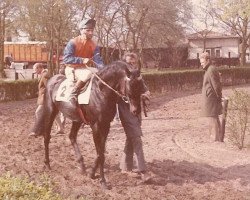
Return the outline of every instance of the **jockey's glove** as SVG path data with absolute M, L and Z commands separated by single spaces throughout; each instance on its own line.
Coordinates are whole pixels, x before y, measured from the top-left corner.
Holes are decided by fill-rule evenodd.
M 87 64 L 90 60 L 89 58 L 82 58 L 82 60 L 83 64 Z

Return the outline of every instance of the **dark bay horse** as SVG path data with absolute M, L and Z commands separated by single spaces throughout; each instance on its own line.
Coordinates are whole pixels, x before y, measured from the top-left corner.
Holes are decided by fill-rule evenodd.
M 95 161 L 94 166 L 89 174 L 91 178 L 95 178 L 95 174 L 98 167 L 100 167 L 100 173 L 101 183 L 104 188 L 108 188 L 104 175 L 104 167 L 105 155 L 104 157 L 106 139 L 110 128 L 110 123 L 114 118 L 116 111 L 116 104 L 119 98 L 121 98 L 118 94 L 111 89 L 112 88 L 120 94 L 125 96 L 129 99 L 130 111 L 137 115 L 140 105 L 140 93 L 139 93 L 142 82 L 140 72 L 137 70 L 130 71 L 127 63 L 120 61 L 116 61 L 105 67 L 100 72 L 99 70 L 98 75 L 108 86 L 106 85 L 96 77 L 93 78 L 92 87 L 89 104 L 87 105 L 80 105 L 80 108 L 84 111 L 92 129 L 94 142 L 97 154 Z M 72 127 L 69 136 L 77 158 L 77 160 L 80 164 L 82 172 L 85 173 L 85 168 L 84 161 L 77 143 L 77 134 L 83 122 L 75 107 L 72 107 L 70 103 L 66 102 L 59 102 L 55 101 L 56 94 L 60 84 L 66 77 L 62 75 L 54 75 L 48 82 L 45 97 L 45 103 L 42 114 L 37 119 L 35 125 L 35 132 L 44 135 L 45 153 L 45 164 L 50 170 L 49 149 L 50 135 L 53 122 L 58 112 L 62 112 L 66 117 L 72 120 Z

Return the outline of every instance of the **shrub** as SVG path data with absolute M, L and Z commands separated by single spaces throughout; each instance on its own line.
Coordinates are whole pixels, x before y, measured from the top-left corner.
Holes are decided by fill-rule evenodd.
M 43 200 L 59 200 L 63 199 L 57 194 L 52 191 L 52 184 L 50 180 L 48 178 L 44 177 L 41 182 L 41 185 L 37 185 L 33 182 L 29 182 L 28 179 L 24 178 L 14 177 L 7 173 L 7 174 L 1 177 L 0 178 L 0 199 L 3 200 L 38 200 L 36 199 Z
M 249 129 L 249 125 L 250 105 L 250 95 L 245 91 L 239 91 L 235 90 L 232 96 L 229 101 L 228 120 L 228 128 L 230 132 L 229 135 L 229 139 L 232 143 L 234 145 L 241 149 L 244 147 L 245 140 L 246 138 L 246 134 Z

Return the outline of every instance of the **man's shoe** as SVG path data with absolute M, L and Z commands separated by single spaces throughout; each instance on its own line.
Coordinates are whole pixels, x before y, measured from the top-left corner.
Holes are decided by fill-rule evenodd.
M 141 172 L 140 174 L 142 182 L 144 182 L 144 183 L 149 181 L 153 178 L 152 177 L 149 173 L 145 172 Z
M 29 137 L 37 137 L 42 136 L 42 134 L 34 133 L 36 132 L 31 132 L 29 135 Z
M 121 173 L 124 174 L 125 174 L 131 177 L 135 178 L 139 178 L 140 176 L 140 174 L 131 170 L 127 171 L 128 170 L 122 170 Z
M 28 135 L 32 137 L 37 135 L 35 133 L 35 132 L 32 132 Z

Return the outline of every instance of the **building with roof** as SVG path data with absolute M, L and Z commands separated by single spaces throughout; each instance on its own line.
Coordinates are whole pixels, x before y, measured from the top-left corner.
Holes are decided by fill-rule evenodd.
M 198 32 L 187 36 L 188 42 L 188 59 L 189 65 L 193 65 L 191 64 L 197 65 L 198 63 L 198 59 L 201 53 L 205 51 L 209 53 L 212 57 L 223 62 L 219 64 L 236 65 L 239 63 L 240 51 L 240 37 L 235 35 L 224 34 L 216 32 L 204 30 L 199 32 Z M 250 63 L 249 50 L 247 53 L 246 61 Z

